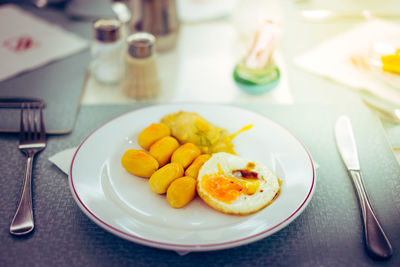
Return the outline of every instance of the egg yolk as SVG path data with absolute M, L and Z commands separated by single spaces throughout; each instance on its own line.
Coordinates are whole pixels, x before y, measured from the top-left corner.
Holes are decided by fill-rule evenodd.
M 238 180 L 224 175 L 218 174 L 208 175 L 203 176 L 202 181 L 202 186 L 206 192 L 214 198 L 220 201 L 225 203 L 230 204 L 242 194 L 244 193 L 245 189 L 242 183 Z
M 382 69 L 387 72 L 390 72 L 400 74 L 400 49 L 397 49 L 396 53 L 394 54 L 383 55 L 381 58 L 382 64 Z
M 241 181 L 244 186 L 246 190 L 246 194 L 248 195 L 252 195 L 256 193 L 260 185 L 258 179 L 246 179 Z
M 234 138 L 243 132 L 250 130 L 253 126 L 254 125 L 250 124 L 248 125 L 247 125 L 243 127 L 238 131 L 237 132 L 230 135 L 229 138 L 233 140 Z

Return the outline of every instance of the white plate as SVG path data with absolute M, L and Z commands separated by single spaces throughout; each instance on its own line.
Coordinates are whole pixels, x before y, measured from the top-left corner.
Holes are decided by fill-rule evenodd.
M 172 104 L 153 106 L 129 112 L 110 121 L 91 133 L 81 144 L 75 154 L 71 165 L 69 181 L 72 193 L 78 205 L 87 216 L 102 228 L 122 238 L 141 244 L 154 247 L 179 251 L 203 251 L 230 248 L 256 241 L 275 233 L 285 227 L 301 214 L 310 201 L 314 191 L 316 179 L 314 167 L 310 154 L 302 143 L 288 130 L 266 117 L 254 112 L 232 106 L 204 104 Z M 139 132 L 150 124 L 158 121 L 165 115 L 180 110 L 196 112 L 217 126 L 227 129 L 230 134 L 249 124 L 255 125 L 250 131 L 242 133 L 233 140 L 237 155 L 262 162 L 275 172 L 283 182 L 280 195 L 273 203 L 255 214 L 244 216 L 236 216 L 223 214 L 209 207 L 198 197 L 181 209 L 170 208 L 165 196 L 153 193 L 148 186 L 147 179 L 136 177 L 125 171 L 120 164 L 120 158 L 127 149 L 139 147 L 136 140 Z

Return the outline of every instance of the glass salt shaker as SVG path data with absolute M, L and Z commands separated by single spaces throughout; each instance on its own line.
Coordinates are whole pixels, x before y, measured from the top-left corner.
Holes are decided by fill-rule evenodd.
M 128 96 L 135 99 L 146 99 L 154 97 L 160 92 L 160 81 L 158 75 L 156 55 L 154 51 L 155 42 L 155 38 L 152 34 L 144 32 L 131 34 L 127 39 L 128 48 L 125 57 L 125 76 L 123 84 L 123 92 Z
M 97 81 L 107 84 L 116 84 L 121 80 L 123 73 L 123 65 L 122 54 L 123 42 L 120 37 L 120 31 L 121 25 L 119 21 L 114 19 L 99 19 L 94 24 L 94 40 L 92 44 L 91 51 L 92 58 L 91 67 L 92 74 Z

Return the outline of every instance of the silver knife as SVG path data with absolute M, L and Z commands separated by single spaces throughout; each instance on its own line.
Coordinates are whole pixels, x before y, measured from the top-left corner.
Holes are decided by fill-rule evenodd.
M 366 248 L 369 255 L 374 258 L 383 259 L 389 258 L 392 254 L 392 247 L 378 220 L 374 210 L 366 192 L 364 181 L 360 169 L 357 150 L 350 120 L 347 116 L 342 116 L 337 119 L 335 127 L 335 133 L 337 146 L 342 158 L 353 181 L 358 197 L 361 209 L 365 236 Z

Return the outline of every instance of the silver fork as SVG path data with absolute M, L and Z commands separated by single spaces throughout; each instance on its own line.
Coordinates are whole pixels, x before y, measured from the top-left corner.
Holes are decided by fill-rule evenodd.
M 29 233 L 34 229 L 34 225 L 32 205 L 31 182 L 33 161 L 35 155 L 46 147 L 46 134 L 43 117 L 43 103 L 22 103 L 21 108 L 20 135 L 19 148 L 26 156 L 26 163 L 24 183 L 21 197 L 15 214 L 10 227 L 10 233 L 16 235 L 23 235 Z

